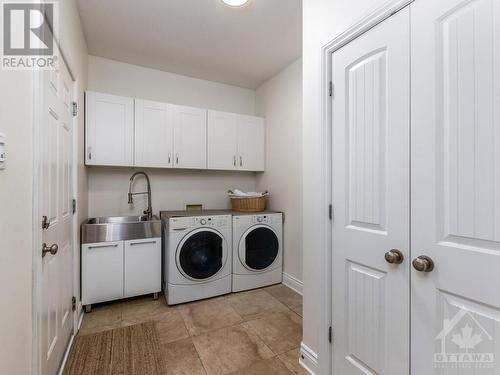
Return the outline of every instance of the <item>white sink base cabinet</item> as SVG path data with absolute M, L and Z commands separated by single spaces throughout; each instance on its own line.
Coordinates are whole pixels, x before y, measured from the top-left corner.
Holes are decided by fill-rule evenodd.
M 93 304 L 152 293 L 156 299 L 161 289 L 161 238 L 145 239 L 87 244 L 82 244 L 82 303 L 88 313 Z

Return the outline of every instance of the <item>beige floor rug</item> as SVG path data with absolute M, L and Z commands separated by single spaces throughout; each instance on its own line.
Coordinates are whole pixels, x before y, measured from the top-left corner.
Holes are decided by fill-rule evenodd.
M 64 371 L 64 375 L 162 375 L 167 373 L 160 347 L 158 336 L 153 323 L 145 323 L 93 334 L 76 337 Z

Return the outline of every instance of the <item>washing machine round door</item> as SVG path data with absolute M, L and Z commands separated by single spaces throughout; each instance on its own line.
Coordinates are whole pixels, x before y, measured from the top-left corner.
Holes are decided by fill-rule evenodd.
M 223 237 L 220 233 L 214 230 L 201 228 L 187 234 L 178 246 L 176 258 L 179 271 L 186 277 L 193 280 L 203 280 L 211 278 L 219 272 L 223 267 L 227 258 L 227 246 Z
M 269 227 L 264 225 L 259 225 L 251 228 L 242 236 L 240 243 L 239 255 L 241 263 L 248 269 L 254 271 L 263 271 L 270 267 L 276 260 L 279 254 L 279 242 L 277 234 Z

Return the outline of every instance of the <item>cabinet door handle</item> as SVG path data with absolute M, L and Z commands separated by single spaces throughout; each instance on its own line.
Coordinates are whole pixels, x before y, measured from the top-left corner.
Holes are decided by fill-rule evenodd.
M 136 245 L 152 244 L 156 244 L 158 242 L 155 240 L 151 240 L 153 241 L 139 242 L 134 242 L 130 243 L 131 246 Z
M 243 159 L 241 155 L 240 157 L 240 167 L 244 166 L 243 165 Z
M 237 164 L 237 162 L 236 158 L 237 160 L 236 156 L 233 156 L 233 164 L 235 168 Z
M 176 153 L 176 163 L 178 166 L 179 162 L 179 153 Z
M 118 244 L 108 245 L 110 244 L 103 244 L 105 245 L 100 245 L 90 246 L 88 247 L 89 251 L 91 249 L 95 249 L 107 247 L 118 247 Z
M 88 148 L 88 159 L 91 160 L 92 158 L 92 150 L 90 146 Z
M 168 163 L 170 166 L 171 162 L 171 153 L 168 153 Z

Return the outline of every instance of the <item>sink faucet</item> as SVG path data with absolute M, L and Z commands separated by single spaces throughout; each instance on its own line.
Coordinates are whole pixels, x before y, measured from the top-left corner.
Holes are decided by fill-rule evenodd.
M 151 189 L 150 180 L 148 176 L 145 172 L 140 171 L 133 174 L 130 179 L 129 189 L 128 196 L 128 202 L 129 204 L 133 204 L 133 196 L 136 195 L 140 195 L 147 194 L 148 204 L 147 208 L 144 212 L 145 215 L 147 215 L 147 219 L 151 221 L 153 213 L 151 202 Z M 139 175 L 143 175 L 146 178 L 147 182 L 147 192 L 132 192 L 132 185 L 135 178 L 135 177 Z

